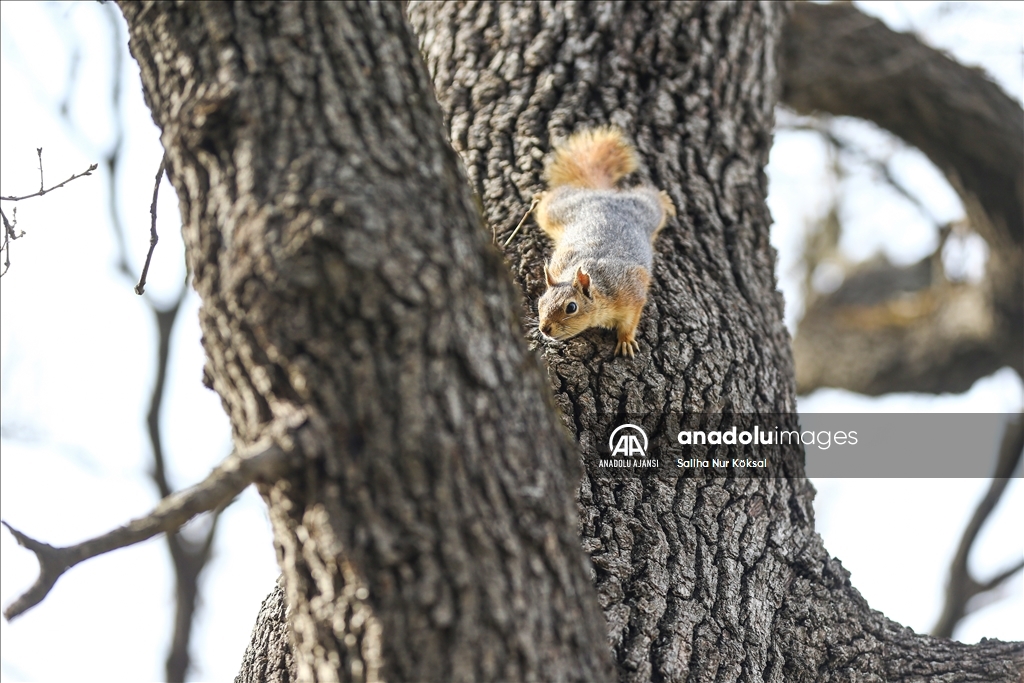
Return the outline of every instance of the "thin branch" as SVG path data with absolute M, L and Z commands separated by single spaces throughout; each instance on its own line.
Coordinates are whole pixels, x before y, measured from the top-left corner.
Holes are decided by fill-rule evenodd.
M 537 193 L 533 198 L 530 207 L 519 222 L 514 230 L 502 246 L 507 247 L 520 230 L 522 226 L 540 201 L 541 194 Z
M 166 535 L 174 563 L 176 576 L 176 607 L 173 622 L 172 640 L 165 663 L 168 683 L 185 681 L 191 662 L 189 650 L 193 618 L 199 598 L 199 578 L 207 566 L 212 555 L 213 545 L 221 513 L 234 499 L 211 513 L 208 527 L 204 533 L 204 538 L 195 541 L 188 539 L 180 532 Z
M 156 364 L 156 375 L 150 398 L 146 421 L 153 457 L 153 470 L 150 474 L 162 498 L 171 494 L 172 488 L 167 478 L 160 426 L 160 417 L 165 390 L 171 343 L 171 336 L 180 310 L 183 297 L 180 297 L 168 307 L 162 309 L 150 304 L 157 326 L 158 338 Z
M 24 232 L 16 235 L 14 229 L 17 223 L 16 212 L 17 207 L 14 207 L 13 221 L 9 221 L 5 214 L 4 214 L 0 208 L 0 216 L 2 216 L 4 231 L 11 239 L 16 239 L 24 235 Z
M 935 227 L 941 224 L 921 200 L 895 177 L 891 165 L 891 158 L 879 159 L 854 142 L 847 140 L 834 132 L 828 117 L 818 117 L 800 117 L 798 122 L 777 126 L 777 130 L 804 131 L 817 133 L 836 150 L 862 163 L 877 174 L 891 188 L 914 206 L 925 219 Z
M 90 176 L 98 167 L 97 163 L 93 163 L 83 172 L 71 176 L 62 182 L 49 188 L 45 188 L 41 187 L 37 192 L 22 196 L 14 196 L 12 195 L 0 197 L 1 201 L 10 201 L 15 202 L 37 197 L 43 196 L 55 190 L 63 187 L 67 184 L 79 178 L 86 176 Z M 42 172 L 40 171 L 41 181 L 42 179 Z
M 10 264 L 10 243 L 25 235 L 24 230 L 19 233 L 15 230 L 17 223 L 17 207 L 14 207 L 12 214 L 12 219 L 8 219 L 5 213 L 0 208 L 0 218 L 2 218 L 4 231 L 2 245 L 0 248 L 4 255 L 3 269 L 0 273 L 0 278 L 9 270 Z
M 42 155 L 43 148 L 37 148 L 37 154 L 39 165 L 38 167 L 40 176 L 40 181 L 39 192 L 43 193 L 45 187 L 43 174 Z
M 166 161 L 166 153 L 160 163 L 156 174 L 150 211 L 151 217 L 151 226 L 150 233 L 151 237 L 149 249 L 139 281 L 134 290 L 137 295 L 142 295 L 145 290 L 146 281 L 152 257 L 159 239 L 156 228 L 157 218 L 157 203 L 160 185 L 165 171 Z
M 214 511 L 205 539 L 198 543 L 192 542 L 180 533 L 168 533 L 166 539 L 173 564 L 176 581 L 176 608 L 173 621 L 172 640 L 166 661 L 167 682 L 173 683 L 185 680 L 190 664 L 189 646 L 192 621 L 199 594 L 198 579 L 209 559 L 220 513 L 223 506 Z M 162 497 L 169 495 L 171 488 L 167 478 L 159 418 L 165 390 L 172 331 L 188 289 L 183 285 L 175 302 L 166 308 L 158 308 L 150 299 L 149 304 L 156 319 L 158 331 L 157 370 L 146 421 L 152 450 L 154 465 L 151 476 Z
M 115 39 L 114 72 L 115 76 L 111 95 L 113 112 L 114 136 L 114 143 L 104 157 L 104 162 L 110 178 L 107 194 L 108 211 L 117 246 L 117 267 L 120 272 L 132 281 L 137 280 L 129 261 L 126 233 L 118 207 L 117 171 L 124 146 L 125 132 L 124 115 L 120 108 L 120 101 L 122 70 L 120 64 L 120 41 Z M 108 12 L 113 11 L 108 4 Z
M 43 147 L 36 150 L 39 163 L 40 187 L 37 192 L 22 196 L 15 196 L 11 195 L 0 197 L 0 200 L 16 202 L 35 197 L 41 196 L 60 188 L 74 180 L 91 174 L 97 168 L 97 164 L 91 164 L 85 172 L 74 174 L 66 180 L 50 188 L 45 188 L 43 171 L 42 156 Z M 11 220 L 0 209 L 0 217 L 3 223 L 3 237 L 0 249 L 4 255 L 3 269 L 0 273 L 0 277 L 6 274 L 10 266 L 10 250 L 11 242 L 23 236 L 25 232 L 15 233 L 16 220 L 16 207 Z
M 979 582 L 972 576 L 968 567 L 969 556 L 981 529 L 997 505 L 1007 487 L 1010 478 L 1024 457 L 1024 413 L 1009 422 L 1004 433 L 994 474 L 988 491 L 977 507 L 963 534 L 956 554 L 951 564 L 945 602 L 942 613 L 932 631 L 933 636 L 951 638 L 957 625 L 969 612 L 968 603 L 976 596 L 996 588 L 1011 576 L 1024 567 L 1024 562 L 1018 563 L 985 582 Z
M 1009 567 L 992 578 L 988 581 L 979 585 L 979 593 L 984 592 L 991 591 L 997 588 L 1016 573 L 1024 568 L 1024 558 L 1013 565 Z
M 103 535 L 72 546 L 58 548 L 34 539 L 2 522 L 21 545 L 34 552 L 40 565 L 40 574 L 33 586 L 5 609 L 4 616 L 9 621 L 33 607 L 43 600 L 61 575 L 73 566 L 98 555 L 144 541 L 162 532 L 175 532 L 198 514 L 216 509 L 232 499 L 251 483 L 257 480 L 270 480 L 282 475 L 290 457 L 276 443 L 247 454 L 232 453 L 199 484 L 164 498 L 151 513 Z
M 92 164 L 82 173 L 74 174 L 66 180 L 50 188 L 45 188 L 43 171 L 42 156 L 43 147 L 36 150 L 39 163 L 40 187 L 37 192 L 22 196 L 15 196 L 11 195 L 0 197 L 0 200 L 16 202 L 35 197 L 39 197 L 62 187 L 76 179 L 90 175 L 97 168 L 97 164 Z M 17 233 L 15 229 L 17 222 L 16 207 L 11 220 L 0 210 L 3 226 L 3 236 L 0 248 L 4 256 L 3 268 L 0 272 L 0 277 L 6 274 L 10 266 L 10 250 L 11 242 L 23 236 L 25 231 Z

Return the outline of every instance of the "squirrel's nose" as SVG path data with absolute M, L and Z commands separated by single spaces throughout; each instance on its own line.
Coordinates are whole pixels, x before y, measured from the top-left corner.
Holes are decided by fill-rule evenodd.
M 551 331 L 552 327 L 550 323 L 546 324 L 541 326 L 541 332 L 546 335 L 550 336 Z

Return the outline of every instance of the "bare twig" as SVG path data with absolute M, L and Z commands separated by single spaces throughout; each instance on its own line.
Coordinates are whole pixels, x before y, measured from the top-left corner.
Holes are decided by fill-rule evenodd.
M 521 228 L 540 200 L 541 195 L 539 193 L 533 197 L 533 200 L 529 208 L 514 230 L 502 246 L 507 247 L 515 236 L 517 235 Z
M 216 509 L 230 501 L 247 486 L 258 479 L 270 480 L 282 474 L 289 457 L 277 444 L 264 445 L 249 453 L 233 452 L 200 483 L 190 488 L 164 498 L 151 513 L 103 535 L 72 546 L 58 548 L 33 539 L 2 521 L 19 543 L 35 553 L 40 565 L 40 574 L 33 586 L 5 609 L 4 616 L 9 621 L 41 602 L 62 574 L 75 565 L 98 555 L 146 540 L 162 532 L 175 532 L 198 514 Z
M 83 172 L 71 176 L 62 182 L 49 188 L 45 188 L 41 186 L 39 191 L 27 195 L 19 196 L 8 195 L 0 197 L 0 201 L 10 201 L 15 202 L 37 197 L 43 196 L 55 190 L 63 187 L 67 184 L 77 179 L 85 176 L 89 176 L 98 168 L 97 164 L 93 163 Z M 42 171 L 40 171 L 40 177 L 42 182 Z M 40 155 L 40 163 L 41 161 L 41 153 Z
M 44 192 L 45 185 L 43 176 L 42 155 L 43 148 L 37 148 L 37 154 L 39 165 L 38 167 L 40 176 L 40 181 L 39 192 Z
M 972 599 L 981 594 L 994 590 L 1024 567 L 1024 561 L 1018 562 L 986 581 L 978 581 L 972 576 L 968 567 L 969 555 L 981 529 L 997 505 L 1007 487 L 1009 480 L 1024 456 L 1024 413 L 1009 422 L 1004 433 L 994 475 L 988 491 L 977 507 L 963 534 L 956 554 L 952 562 L 943 611 L 932 631 L 933 636 L 950 638 L 959 622 L 980 605 Z
M 979 593 L 995 590 L 1013 575 L 1024 568 L 1024 558 L 1004 570 L 986 582 L 979 585 Z M 968 612 L 973 611 L 969 609 Z
M 82 173 L 74 174 L 66 180 L 50 188 L 46 188 L 44 182 L 42 159 L 42 147 L 36 149 L 39 163 L 40 186 L 37 192 L 22 196 L 0 196 L 0 201 L 7 201 L 16 202 L 35 197 L 39 197 L 62 187 L 68 183 L 81 177 L 88 176 L 97 168 L 97 164 L 92 164 Z M 0 248 L 4 255 L 3 269 L 0 273 L 0 277 L 6 274 L 10 266 L 10 250 L 11 242 L 23 236 L 25 231 L 18 233 L 15 229 L 17 222 L 16 207 L 10 220 L 0 209 L 3 225 L 3 236 Z
M 161 160 L 155 178 L 152 201 L 150 209 L 151 218 L 150 241 L 150 245 L 139 281 L 134 290 L 138 295 L 142 295 L 145 290 L 146 281 L 152 257 L 159 239 L 156 228 L 157 218 L 157 203 L 160 185 L 165 171 L 166 161 L 166 154 Z
M 113 40 L 114 52 L 112 56 L 113 78 L 111 93 L 112 116 L 114 140 L 112 145 L 104 157 L 104 163 L 108 171 L 110 179 L 107 195 L 108 211 L 117 244 L 118 258 L 117 267 L 120 272 L 133 281 L 137 279 L 129 263 L 125 231 L 118 208 L 118 198 L 117 171 L 124 147 L 125 129 L 124 115 L 120 107 L 123 73 L 122 65 L 123 55 L 123 48 L 121 40 Z M 107 16 L 115 35 L 119 35 L 117 10 L 109 4 L 105 7 Z
M 7 272 L 10 266 L 10 244 L 13 241 L 25 235 L 24 231 L 16 232 L 17 220 L 17 207 L 15 207 L 12 213 L 12 218 L 10 221 L 0 208 L 0 218 L 2 218 L 4 231 L 2 245 L 0 248 L 4 255 L 3 269 L 0 273 L 0 278 Z

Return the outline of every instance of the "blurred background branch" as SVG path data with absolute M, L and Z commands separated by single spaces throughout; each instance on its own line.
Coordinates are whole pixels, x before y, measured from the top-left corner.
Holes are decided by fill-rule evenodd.
M 921 150 L 943 173 L 961 198 L 970 230 L 983 237 L 990 250 L 984 279 L 976 284 L 949 280 L 941 267 L 941 248 L 917 263 L 899 268 L 881 259 L 849 268 L 836 290 L 810 300 L 794 337 L 798 390 L 803 394 L 828 385 L 875 396 L 895 391 L 960 392 L 1006 365 L 1024 376 L 1024 157 L 1024 111 L 980 70 L 965 67 L 909 34 L 897 33 L 852 5 L 797 3 L 784 37 L 783 102 L 801 114 L 821 113 L 857 117 L 872 122 Z M 818 129 L 838 149 L 850 147 L 824 125 Z M 890 185 L 888 166 L 876 161 Z
M 951 565 L 943 610 L 931 633 L 939 637 L 952 638 L 959 621 L 982 606 L 983 601 L 1000 599 L 996 593 L 1007 580 L 1024 569 L 1024 559 L 1020 560 L 986 580 L 977 580 L 969 569 L 968 562 L 982 527 L 991 516 L 1006 490 L 1010 479 L 1020 466 L 1024 451 L 1024 413 L 1008 423 L 1001 445 L 995 472 L 988 490 L 973 514 L 964 532 Z
M 188 271 L 172 301 L 161 305 L 142 293 L 156 241 L 152 239 L 143 270 L 138 274 L 131 265 L 132 260 L 128 252 L 126 232 L 119 209 L 121 186 L 117 181 L 117 173 L 121 163 L 125 139 L 124 111 L 121 101 L 124 74 L 125 42 L 115 39 L 111 68 L 114 75 L 110 96 L 114 131 L 114 142 L 104 159 L 108 174 L 107 193 L 110 224 L 114 230 L 118 251 L 117 268 L 131 284 L 139 283 L 135 291 L 143 297 L 152 315 L 157 331 L 156 358 L 156 376 L 150 396 L 146 421 L 153 462 L 150 476 L 161 498 L 165 498 L 178 489 L 169 482 L 160 416 L 165 395 L 172 334 L 188 292 Z M 190 645 L 196 608 L 200 601 L 199 580 L 210 559 L 222 507 L 209 514 L 209 519 L 204 525 L 194 525 L 165 536 L 175 575 L 175 606 L 171 641 L 165 667 L 168 683 L 184 682 L 191 663 Z M 114 36 L 121 36 L 122 17 L 112 4 L 106 4 L 103 9 Z M 164 175 L 164 164 L 161 159 L 151 206 L 151 235 L 155 235 L 157 220 L 156 204 L 158 188 Z M 142 226 L 142 216 L 132 217 L 132 223 Z
M 843 227 L 836 199 L 804 240 L 804 310 L 793 341 L 799 393 L 804 394 L 828 386 L 875 396 L 895 392 L 962 392 L 1004 366 L 1024 375 L 1024 110 L 980 69 L 966 67 L 908 33 L 898 33 L 847 3 L 826 4 L 796 3 L 784 36 L 783 103 L 803 116 L 781 115 L 782 129 L 814 131 L 829 148 L 838 185 L 851 158 L 869 167 L 878 179 L 915 207 L 938 232 L 935 249 L 916 262 L 897 266 L 882 254 L 858 263 L 845 257 L 840 247 Z M 981 529 L 998 504 L 1020 462 L 1024 427 L 1018 417 L 1007 425 L 992 482 L 969 521 L 952 562 L 943 609 L 932 634 L 951 638 L 961 620 L 1024 566 L 1019 561 L 987 581 L 975 580 L 967 565 Z M 902 184 L 885 157 L 880 158 L 837 132 L 833 116 L 856 117 L 871 122 L 920 150 L 940 169 L 961 200 L 965 219 L 941 225 L 921 198 Z M 964 271 L 951 273 L 945 265 L 951 236 L 964 241 L 971 233 L 980 237 L 988 249 L 982 276 L 971 279 Z M 890 220 L 889 231 L 902 227 Z

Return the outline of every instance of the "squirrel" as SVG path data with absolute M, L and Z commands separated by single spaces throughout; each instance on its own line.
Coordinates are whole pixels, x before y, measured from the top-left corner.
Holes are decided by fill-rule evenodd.
M 669 216 L 676 216 L 675 206 L 667 194 L 649 185 L 619 189 L 618 182 L 638 168 L 637 153 L 617 128 L 605 127 L 577 132 L 556 149 L 544 173 L 550 190 L 538 195 L 536 221 L 556 247 L 544 271 L 548 288 L 538 301 L 539 330 L 548 339 L 565 340 L 595 326 L 618 330 L 615 354 L 632 358 L 640 347 L 635 337 L 650 282 L 653 257 L 652 244 Z

